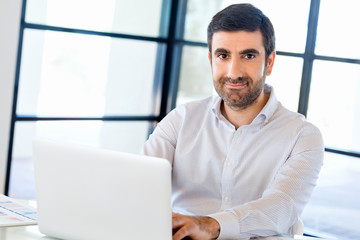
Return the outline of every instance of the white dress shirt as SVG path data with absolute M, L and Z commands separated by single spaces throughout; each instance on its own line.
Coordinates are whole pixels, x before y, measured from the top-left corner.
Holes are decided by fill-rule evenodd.
M 270 97 L 267 103 L 251 124 L 242 126 L 237 129 L 222 115 L 220 109 L 221 99 L 217 96 L 212 96 L 204 100 L 192 102 L 178 107 L 172 111 L 158 124 L 153 133 L 145 144 L 143 150 L 144 154 L 168 159 L 172 166 L 173 172 L 172 181 L 172 203 L 173 211 L 189 215 L 206 215 L 218 220 L 221 229 L 219 239 L 246 239 L 256 236 L 266 236 L 282 233 L 289 233 L 291 226 L 296 223 L 315 186 L 323 160 L 324 147 L 321 134 L 315 126 L 306 121 L 303 115 L 289 111 L 278 102 L 272 88 L 266 84 L 265 93 Z

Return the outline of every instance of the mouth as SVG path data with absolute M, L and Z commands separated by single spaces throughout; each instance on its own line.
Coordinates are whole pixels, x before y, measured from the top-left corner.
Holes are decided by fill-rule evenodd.
M 229 89 L 242 89 L 246 87 L 247 86 L 247 82 L 245 81 L 246 82 L 241 82 L 235 83 L 227 82 L 225 83 L 225 87 Z

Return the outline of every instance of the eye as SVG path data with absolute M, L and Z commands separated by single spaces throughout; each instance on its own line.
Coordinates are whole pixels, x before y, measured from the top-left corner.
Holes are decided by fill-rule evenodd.
M 218 58 L 222 59 L 226 59 L 228 55 L 226 54 L 220 54 L 219 53 Z
M 256 56 L 253 54 L 245 54 L 244 57 L 246 59 L 254 59 Z

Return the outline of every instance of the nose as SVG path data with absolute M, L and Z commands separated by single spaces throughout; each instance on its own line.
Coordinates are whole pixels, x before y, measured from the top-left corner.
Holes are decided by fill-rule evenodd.
M 228 66 L 228 70 L 227 77 L 229 77 L 231 79 L 236 79 L 243 76 L 243 65 L 241 63 L 240 59 L 236 58 L 234 58 L 230 60 Z

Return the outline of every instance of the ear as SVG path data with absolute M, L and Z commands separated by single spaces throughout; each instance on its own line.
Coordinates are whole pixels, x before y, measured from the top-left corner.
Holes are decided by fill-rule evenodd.
M 276 54 L 274 50 L 269 56 L 267 63 L 267 70 L 266 75 L 269 76 L 272 72 L 272 71 L 274 64 Z
M 208 59 L 210 63 L 211 68 L 212 67 L 212 63 L 211 54 L 209 50 L 208 55 Z

